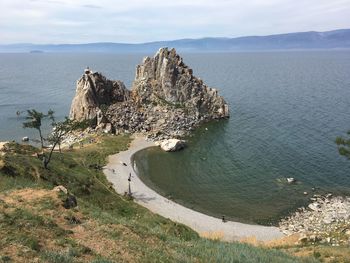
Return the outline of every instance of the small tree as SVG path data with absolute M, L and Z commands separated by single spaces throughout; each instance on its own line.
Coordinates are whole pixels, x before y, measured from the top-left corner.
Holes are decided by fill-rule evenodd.
M 349 160 L 350 158 L 350 140 L 349 138 L 337 137 L 336 139 L 336 143 L 338 146 L 338 150 L 340 154 L 341 155 L 347 157 Z M 350 131 L 348 131 L 347 134 L 350 135 Z
M 23 128 L 30 128 L 37 129 L 39 133 L 41 145 L 41 148 L 45 147 L 44 146 L 44 142 L 43 144 L 44 139 L 42 135 L 41 127 L 42 125 L 42 121 L 46 118 L 48 118 L 54 121 L 54 117 L 53 116 L 54 112 L 55 111 L 49 110 L 47 114 L 45 114 L 34 109 L 30 110 L 27 110 L 27 114 L 26 119 L 28 121 L 23 123 Z
M 51 143 L 51 146 L 48 157 L 44 156 L 43 163 L 46 170 L 48 166 L 48 165 L 51 160 L 53 152 L 57 145 L 60 147 L 62 141 L 67 134 L 75 130 L 81 129 L 82 126 L 80 122 L 65 117 L 65 121 L 55 122 L 53 117 L 52 119 L 53 121 L 52 123 L 53 129 L 52 133 L 48 136 L 47 140 Z

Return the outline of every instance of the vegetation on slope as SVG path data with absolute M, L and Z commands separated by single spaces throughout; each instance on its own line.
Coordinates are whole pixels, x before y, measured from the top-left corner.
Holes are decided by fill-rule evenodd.
M 296 258 L 274 249 L 266 249 L 239 243 L 227 243 L 200 238 L 196 233 L 184 225 L 178 224 L 154 214 L 116 193 L 106 179 L 100 167 L 105 164 L 107 155 L 126 149 L 131 139 L 127 136 L 104 136 L 95 143 L 78 150 L 65 151 L 61 154 L 54 153 L 49 169 L 44 169 L 41 161 L 37 157 L 39 150 L 31 146 L 26 146 L 13 143 L 8 144 L 5 149 L 6 154 L 0 157 L 0 262 L 314 262 L 313 258 Z M 64 209 L 62 204 L 67 195 L 51 191 L 55 185 L 62 185 L 78 198 L 78 207 L 71 209 Z

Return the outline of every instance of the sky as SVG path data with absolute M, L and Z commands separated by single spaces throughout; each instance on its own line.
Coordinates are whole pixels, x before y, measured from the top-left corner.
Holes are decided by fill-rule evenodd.
M 33 43 L 42 44 L 107 42 L 138 43 L 162 40 L 170 40 L 186 38 L 217 37 L 232 37 L 256 35 L 264 35 L 308 31 L 324 31 L 345 28 L 350 28 L 350 0 L 176 0 L 170 1 L 160 0 L 29 0 L 0 0 L 0 44 L 21 43 Z

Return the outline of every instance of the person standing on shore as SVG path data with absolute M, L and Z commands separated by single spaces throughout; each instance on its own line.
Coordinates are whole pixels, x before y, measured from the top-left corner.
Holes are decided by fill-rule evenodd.
M 226 223 L 226 219 L 224 214 L 222 217 L 222 222 L 225 223 Z
M 131 173 L 129 173 L 128 182 L 128 195 L 131 196 L 132 195 L 131 190 Z

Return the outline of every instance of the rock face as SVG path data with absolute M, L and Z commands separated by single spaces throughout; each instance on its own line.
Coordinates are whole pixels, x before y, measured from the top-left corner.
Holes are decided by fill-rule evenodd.
M 217 90 L 207 87 L 200 79 L 193 76 L 193 70 L 183 63 L 183 59 L 176 53 L 175 49 L 169 50 L 165 48 L 159 50 L 154 58 L 146 57 L 141 65 L 137 66 L 136 76 L 133 87 L 133 95 L 136 100 L 141 103 L 163 103 L 188 109 L 198 118 L 208 119 L 228 117 L 229 115 L 228 106 L 222 97 L 218 95 Z
M 96 72 L 93 72 L 86 68 L 84 75 L 77 81 L 76 93 L 71 106 L 70 113 L 70 118 L 78 120 L 96 119 L 100 111 L 105 110 L 104 107 L 107 107 L 114 103 L 126 101 L 130 96 L 130 92 L 126 89 L 124 84 L 120 81 L 113 81 L 109 80 L 101 74 Z M 100 116 L 99 123 L 102 119 Z
M 194 77 L 191 69 L 185 65 L 181 57 L 173 49 L 161 48 L 153 58 L 146 57 L 141 65 L 137 66 L 136 74 L 131 91 L 127 90 L 121 81 L 110 81 L 99 73 L 93 73 L 88 68 L 77 84 L 76 94 L 71 107 L 70 118 L 79 120 L 96 119 L 97 126 L 103 129 L 110 123 L 107 129 L 119 132 L 140 132 L 152 139 L 158 139 L 181 138 L 196 127 L 200 123 L 214 119 L 229 118 L 229 107 L 223 98 L 219 96 L 217 90 L 207 87 L 201 79 Z
M 161 142 L 160 145 L 161 149 L 167 152 L 172 152 L 180 150 L 184 148 L 185 146 L 185 141 L 176 139 L 169 139 Z

